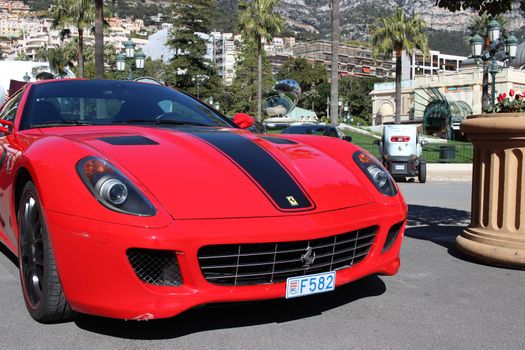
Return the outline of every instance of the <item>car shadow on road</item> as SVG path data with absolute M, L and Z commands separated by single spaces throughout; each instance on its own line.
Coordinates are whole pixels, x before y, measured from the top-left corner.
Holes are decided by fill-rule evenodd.
M 79 316 L 75 322 L 78 327 L 88 331 L 121 338 L 136 339 L 169 339 L 176 338 L 190 334 L 217 329 L 237 328 L 270 323 L 281 323 L 315 316 L 327 311 L 363 298 L 378 296 L 384 293 L 386 289 L 384 282 L 377 276 L 370 276 L 338 288 L 333 292 L 301 298 L 287 300 L 283 299 L 243 303 L 215 304 L 187 311 L 171 319 L 155 320 L 146 322 L 126 321 L 110 319 L 84 315 Z
M 456 258 L 467 261 L 472 261 L 471 259 L 460 252 L 455 245 L 456 237 L 462 233 L 463 229 L 469 225 L 470 221 L 470 212 L 461 210 L 446 208 L 429 206 L 415 205 L 409 205 L 407 223 L 407 228 L 404 236 L 416 239 L 430 241 L 446 248 L 449 254 Z
M 6 246 L 1 243 L 0 244 L 0 253 L 6 257 L 9 260 L 18 268 L 18 259 L 15 254 L 10 251 Z

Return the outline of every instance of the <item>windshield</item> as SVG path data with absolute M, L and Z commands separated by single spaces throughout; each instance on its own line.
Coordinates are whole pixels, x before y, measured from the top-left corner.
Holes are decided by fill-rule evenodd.
M 32 86 L 20 125 L 20 129 L 51 126 L 82 125 L 141 124 L 163 124 L 235 127 L 235 125 L 217 112 L 195 99 L 177 91 L 163 86 L 151 84 L 122 81 L 98 80 L 64 80 L 36 85 Z

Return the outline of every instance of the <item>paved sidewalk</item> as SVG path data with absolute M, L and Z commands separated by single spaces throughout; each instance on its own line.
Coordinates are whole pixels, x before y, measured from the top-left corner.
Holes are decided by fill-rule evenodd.
M 454 182 L 468 182 L 472 181 L 472 164 L 449 164 L 434 163 L 430 164 L 427 164 L 427 181 Z

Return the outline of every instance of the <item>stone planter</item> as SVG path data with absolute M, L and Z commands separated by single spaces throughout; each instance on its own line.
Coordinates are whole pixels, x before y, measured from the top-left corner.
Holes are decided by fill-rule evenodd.
M 461 129 L 473 144 L 474 150 L 472 189 L 471 223 L 457 239 L 457 245 L 461 251 L 479 260 L 497 265 L 519 268 L 525 268 L 525 113 L 498 113 L 471 116 L 461 124 Z

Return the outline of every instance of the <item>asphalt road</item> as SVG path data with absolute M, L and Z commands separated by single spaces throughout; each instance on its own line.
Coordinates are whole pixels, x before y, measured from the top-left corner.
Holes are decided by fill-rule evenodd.
M 83 316 L 73 322 L 55 325 L 42 325 L 34 322 L 26 312 L 21 295 L 17 269 L 7 253 L 0 254 L 0 343 L 0 349 L 205 349 L 521 349 L 525 348 L 525 271 L 510 270 L 473 263 L 457 252 L 454 246 L 454 238 L 468 222 L 470 206 L 470 183 L 402 183 L 401 187 L 410 206 L 409 223 L 402 251 L 402 267 L 398 275 L 391 277 L 368 277 L 330 293 L 288 301 L 282 300 L 208 307 L 190 311 L 171 319 L 137 323 Z

